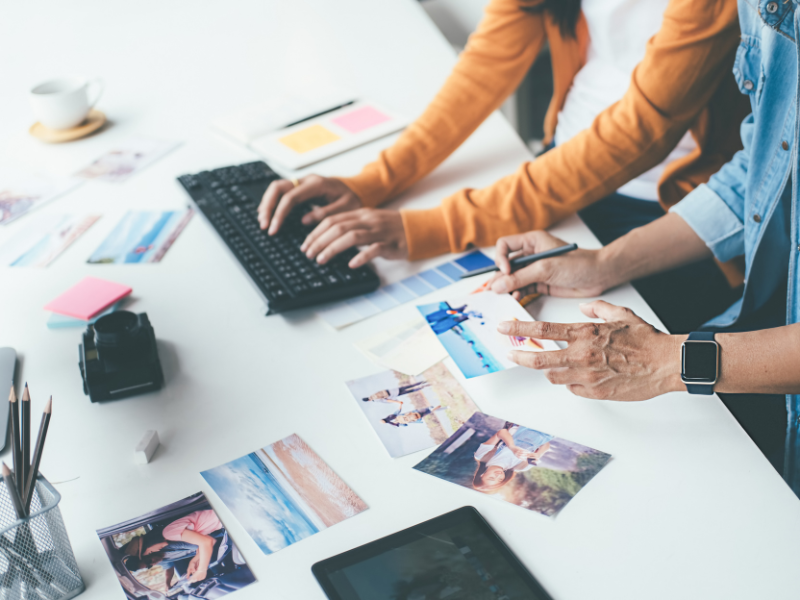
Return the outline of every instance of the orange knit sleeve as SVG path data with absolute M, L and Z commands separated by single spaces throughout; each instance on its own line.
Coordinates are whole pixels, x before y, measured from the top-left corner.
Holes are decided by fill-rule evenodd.
M 536 229 L 543 229 L 607 195 L 665 159 L 704 108 L 732 66 L 739 35 L 736 0 L 697 1 L 689 0 L 672 0 L 666 10 L 661 30 L 648 43 L 645 58 L 636 68 L 625 96 L 598 116 L 590 128 L 532 162 L 523 164 L 516 172 L 481 190 L 463 190 L 447 198 L 436 209 L 402 212 L 411 259 L 416 259 L 475 246 L 492 245 L 501 236 Z
M 366 166 L 358 176 L 340 179 L 360 197 L 365 206 L 376 206 L 401 192 L 429 173 L 457 148 L 519 85 L 537 56 L 545 39 L 543 16 L 523 11 L 520 0 L 492 0 L 486 8 L 485 16 L 476 32 L 472 34 L 453 71 L 423 114 L 405 130 L 394 145 L 382 152 L 376 161 Z

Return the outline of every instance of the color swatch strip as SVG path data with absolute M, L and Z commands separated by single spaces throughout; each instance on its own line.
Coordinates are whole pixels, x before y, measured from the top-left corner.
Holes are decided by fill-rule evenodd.
M 494 261 L 478 249 L 456 259 L 426 270 L 395 283 L 384 286 L 372 293 L 331 304 L 315 313 L 333 327 L 339 329 L 418 298 L 456 282 L 463 273 L 488 266 L 494 265 Z

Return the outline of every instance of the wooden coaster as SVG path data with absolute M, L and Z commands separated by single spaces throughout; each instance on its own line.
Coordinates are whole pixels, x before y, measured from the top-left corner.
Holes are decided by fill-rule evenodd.
M 106 122 L 106 117 L 104 113 L 95 109 L 91 109 L 85 121 L 80 125 L 73 128 L 62 130 L 58 130 L 47 128 L 39 122 L 34 123 L 29 129 L 29 133 L 35 137 L 47 143 L 60 143 L 72 141 L 82 138 L 100 129 Z

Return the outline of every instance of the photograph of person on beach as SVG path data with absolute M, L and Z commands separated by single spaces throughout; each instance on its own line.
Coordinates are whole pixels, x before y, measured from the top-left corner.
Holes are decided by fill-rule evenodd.
M 542 351 L 559 349 L 555 342 L 548 340 L 537 340 L 500 334 L 497 330 L 499 322 L 512 320 L 529 321 L 534 320 L 521 305 L 509 295 L 496 294 L 492 292 L 479 292 L 459 299 L 416 306 L 431 329 L 466 378 L 470 378 L 500 371 L 517 366 L 506 357 L 510 350 Z
M 445 440 L 467 420 L 478 408 L 446 366 L 441 361 L 415 377 L 390 370 L 356 380 L 347 382 L 348 388 L 372 427 L 391 456 L 398 457 L 435 446 Z

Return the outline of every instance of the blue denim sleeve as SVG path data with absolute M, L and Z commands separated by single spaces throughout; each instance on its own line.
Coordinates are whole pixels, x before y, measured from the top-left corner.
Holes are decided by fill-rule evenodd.
M 669 211 L 680 215 L 706 244 L 717 259 L 724 262 L 745 253 L 744 222 L 745 194 L 750 156 L 749 149 L 754 129 L 754 123 L 752 113 L 741 124 L 741 135 L 744 147 L 710 179 L 708 183 L 699 186 Z

